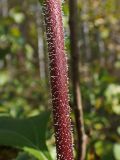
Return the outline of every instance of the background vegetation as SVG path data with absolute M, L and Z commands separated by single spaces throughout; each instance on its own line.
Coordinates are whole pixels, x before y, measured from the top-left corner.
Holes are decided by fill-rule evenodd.
M 85 131 L 88 137 L 87 142 L 87 149 L 86 160 L 120 160 L 120 13 L 119 15 L 120 7 L 120 0 L 79 0 L 78 6 L 79 12 L 79 21 L 75 21 L 79 27 L 79 36 L 80 58 L 79 68 L 80 72 L 79 76 L 83 107 L 84 117 Z M 47 54 L 47 50 L 45 38 L 45 31 L 42 12 L 37 0 L 27 0 L 23 1 L 15 0 L 10 1 L 6 0 L 0 0 L 0 116 L 7 116 L 21 119 L 26 117 L 30 117 L 51 109 L 51 102 L 49 84 L 48 61 Z M 36 159 L 29 154 L 17 148 L 0 145 L 0 160 L 8 160 L 12 159 L 19 160 L 29 159 L 33 160 Z M 69 5 L 67 0 L 63 4 L 63 16 L 65 35 L 65 42 L 69 65 L 70 67 L 70 41 L 69 18 Z M 52 157 L 55 157 L 55 149 L 53 129 L 51 126 L 52 121 L 49 122 L 46 132 L 46 140 L 49 151 Z M 70 85 L 70 91 L 71 105 L 73 100 L 73 94 L 71 84 L 71 72 L 69 69 Z M 75 124 L 73 112 L 72 110 L 73 124 Z M 74 134 L 76 138 L 76 132 L 74 128 Z

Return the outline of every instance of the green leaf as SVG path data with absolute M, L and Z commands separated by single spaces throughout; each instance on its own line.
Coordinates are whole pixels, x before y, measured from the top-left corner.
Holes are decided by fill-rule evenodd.
M 43 154 L 41 151 L 38 151 L 39 150 L 33 149 L 33 148 L 24 148 L 24 150 L 32 155 L 37 158 L 38 160 L 48 160 L 48 157 L 49 157 L 49 159 L 50 159 L 49 155 L 48 156 L 45 156 L 45 153 Z M 46 158 L 47 157 L 47 158 Z
M 9 117 L 0 117 L 0 144 L 2 145 L 15 146 L 23 149 L 30 152 L 31 150 L 31 154 L 34 154 L 36 151 L 37 153 L 39 152 L 39 157 L 43 157 L 39 159 L 42 160 L 46 160 L 44 157 L 51 159 L 50 155 L 49 155 L 47 147 L 45 141 L 45 136 L 47 124 L 49 118 L 49 114 L 51 113 L 45 112 L 44 112 L 37 116 L 31 118 L 23 119 L 16 119 Z M 45 156 L 43 156 L 40 152 L 41 151 Z M 38 159 L 38 154 L 37 157 Z
M 35 160 L 37 159 L 33 157 L 28 155 L 28 153 L 22 152 L 23 153 L 20 152 L 16 158 L 13 160 Z
M 98 156 L 102 157 L 102 160 L 108 160 L 106 159 L 113 160 L 113 151 L 112 153 L 113 148 L 113 144 L 111 142 L 107 141 L 97 141 L 95 144 L 95 146 L 96 152 Z
M 113 149 L 115 158 L 117 159 L 115 160 L 120 160 L 120 144 L 115 144 Z

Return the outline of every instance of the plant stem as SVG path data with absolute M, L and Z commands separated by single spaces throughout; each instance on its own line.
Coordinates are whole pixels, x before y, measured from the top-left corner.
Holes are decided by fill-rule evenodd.
M 73 97 L 73 104 L 75 119 L 77 135 L 77 160 L 83 160 L 85 159 L 86 149 L 86 141 L 87 141 L 84 127 L 83 114 L 83 109 L 81 96 L 79 80 L 80 76 L 79 69 L 79 65 L 80 55 L 79 50 L 80 52 L 79 45 L 79 36 L 78 38 L 79 33 L 79 29 L 78 22 L 79 24 L 78 15 L 77 0 L 69 0 L 69 7 L 70 15 L 69 19 L 70 31 L 70 39 L 71 53 L 71 57 L 72 75 L 72 79 Z
M 43 6 L 43 8 L 45 19 L 46 28 L 47 36 L 48 48 L 50 64 L 50 69 L 51 89 L 52 94 L 53 112 L 54 123 L 55 133 L 56 142 L 57 154 L 57 159 L 60 160 L 73 160 L 73 151 L 72 140 L 71 127 L 70 114 L 70 110 L 68 98 L 68 82 L 67 77 L 68 79 L 67 70 L 67 64 L 64 47 L 64 37 L 62 19 L 61 5 L 61 1 L 59 0 L 45 0 L 45 2 Z

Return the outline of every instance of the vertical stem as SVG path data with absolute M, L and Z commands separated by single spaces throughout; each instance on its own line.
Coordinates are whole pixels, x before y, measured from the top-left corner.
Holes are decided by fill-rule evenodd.
M 69 103 L 68 99 L 68 95 L 67 76 L 68 78 L 67 71 L 67 65 L 64 47 L 64 37 L 62 19 L 61 5 L 61 1 L 59 0 L 45 0 L 45 2 L 43 6 L 43 9 L 45 17 L 46 28 L 47 36 L 48 48 L 50 64 L 50 69 L 51 89 L 52 94 L 53 112 L 54 124 L 56 141 L 57 155 L 57 159 L 60 160 L 73 160 L 73 152 L 72 139 L 71 130 L 70 111 Z
M 44 49 L 44 41 L 43 37 L 42 22 L 41 7 L 41 6 L 38 2 L 37 4 L 36 19 L 37 27 L 38 41 L 38 51 L 39 63 L 40 77 L 41 79 L 45 79 L 45 65 L 44 62 L 45 64 Z
M 89 30 L 89 24 L 87 19 L 86 19 L 84 20 L 83 20 L 82 24 L 83 22 L 83 27 L 84 41 L 85 49 L 86 57 L 85 57 L 88 63 L 90 61 L 91 57 L 91 50 L 90 45 Z M 81 8 L 83 8 L 81 17 L 82 16 L 86 16 L 88 13 L 88 1 L 86 0 L 87 1 L 83 0 L 82 1 L 83 7 Z
M 8 0 L 3 0 L 1 1 L 2 3 L 2 11 L 3 17 L 7 17 L 8 15 Z
M 70 36 L 71 52 L 71 56 L 72 74 L 72 78 L 73 94 L 73 98 L 74 98 L 73 102 L 75 118 L 76 123 L 77 137 L 77 160 L 83 160 L 85 159 L 86 147 L 86 137 L 84 128 L 83 115 L 82 101 L 81 98 L 79 79 L 79 61 L 80 57 L 79 48 L 79 36 L 78 38 L 79 33 L 78 20 L 78 15 L 77 0 L 69 0 L 70 17 L 69 18 L 70 32 Z
M 100 57 L 100 66 L 103 67 L 105 66 L 105 57 L 104 56 L 105 52 L 106 48 L 105 50 L 105 45 L 103 39 L 101 38 L 99 30 L 97 32 L 97 39 L 98 47 L 100 55 L 99 59 Z

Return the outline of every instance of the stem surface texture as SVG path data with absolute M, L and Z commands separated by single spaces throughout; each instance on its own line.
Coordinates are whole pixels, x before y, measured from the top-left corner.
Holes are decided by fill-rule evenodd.
M 57 156 L 57 160 L 73 160 L 73 149 L 72 140 L 71 127 L 70 114 L 70 110 L 68 98 L 68 83 L 67 76 L 68 78 L 67 71 L 67 63 L 65 54 L 64 43 L 64 36 L 62 20 L 61 4 L 61 0 L 45 0 L 43 7 L 44 14 L 46 27 L 47 36 L 48 48 L 50 64 L 50 70 L 51 90 L 52 94 L 53 112 L 54 121 L 55 135 L 56 140 Z

